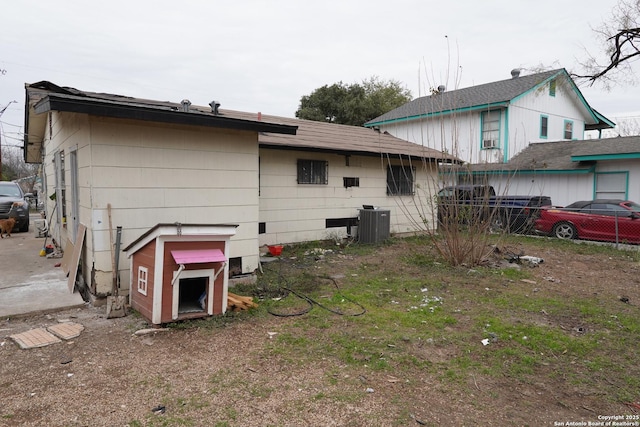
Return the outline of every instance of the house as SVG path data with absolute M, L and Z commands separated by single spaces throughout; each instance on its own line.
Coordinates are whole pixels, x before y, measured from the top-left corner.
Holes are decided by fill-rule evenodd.
M 487 181 L 504 194 L 526 194 L 550 196 L 554 205 L 567 205 L 578 200 L 589 200 L 600 198 L 628 199 L 636 201 L 640 200 L 640 136 L 634 136 L 576 141 L 561 141 L 531 144 L 505 164 L 499 165 L 494 164 L 476 165 L 471 167 L 471 174 Z
M 519 70 L 513 70 L 510 79 L 449 91 L 442 85 L 429 96 L 421 97 L 367 122 L 365 126 L 389 133 L 399 138 L 455 155 L 466 163 L 505 163 L 531 143 L 560 140 L 568 141 L 584 139 L 585 131 L 613 128 L 614 123 L 591 108 L 565 69 L 556 69 L 549 71 L 522 76 Z
M 80 255 L 79 274 L 94 296 L 110 294 L 113 281 L 111 228 L 121 227 L 121 246 L 128 248 L 156 226 L 170 224 L 191 229 L 227 224 L 235 227 L 225 253 L 229 275 L 252 273 L 259 267 L 260 245 L 306 241 L 346 236 L 357 227 L 359 210 L 366 204 L 390 210 L 390 233 L 414 232 L 417 226 L 433 220 L 433 210 L 416 195 L 436 188 L 439 163 L 459 161 L 437 150 L 419 146 L 372 129 L 298 120 L 220 109 L 220 102 L 212 102 L 208 108 L 194 106 L 187 100 L 177 103 L 148 100 L 108 94 L 81 91 L 44 81 L 26 85 L 25 131 L 24 150 L 26 162 L 43 164 L 44 188 L 47 203 L 46 210 L 53 237 L 67 253 L 71 246 Z M 123 256 L 115 269 L 124 291 L 129 289 L 132 274 Z

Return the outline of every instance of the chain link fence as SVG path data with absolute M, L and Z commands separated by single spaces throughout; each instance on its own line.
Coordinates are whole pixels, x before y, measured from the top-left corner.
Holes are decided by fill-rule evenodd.
M 579 239 L 609 242 L 620 244 L 640 244 L 640 205 L 633 202 L 623 201 L 592 201 L 588 202 L 578 202 L 563 208 L 542 209 L 534 223 L 535 230 L 539 233 L 563 239 Z

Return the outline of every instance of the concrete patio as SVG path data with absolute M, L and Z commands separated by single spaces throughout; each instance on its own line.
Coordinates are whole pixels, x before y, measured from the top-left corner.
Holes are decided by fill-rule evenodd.
M 31 229 L 29 233 L 13 233 L 10 237 L 0 238 L 0 317 L 4 318 L 30 314 L 54 311 L 84 306 L 85 302 L 78 292 L 70 293 L 67 286 L 67 278 L 61 267 L 55 267 L 62 259 L 41 257 L 40 252 L 44 245 L 44 238 L 35 237 L 33 230 L 33 215 Z

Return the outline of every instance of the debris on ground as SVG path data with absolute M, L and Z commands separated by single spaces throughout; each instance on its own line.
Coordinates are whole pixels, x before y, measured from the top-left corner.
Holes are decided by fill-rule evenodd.
M 148 328 L 144 329 L 136 330 L 132 335 L 139 336 L 145 335 L 157 332 L 169 331 L 171 329 L 167 328 Z
M 227 303 L 227 310 L 235 311 L 236 312 L 258 307 L 259 305 L 254 302 L 252 297 L 241 296 L 230 292 L 228 292 Z

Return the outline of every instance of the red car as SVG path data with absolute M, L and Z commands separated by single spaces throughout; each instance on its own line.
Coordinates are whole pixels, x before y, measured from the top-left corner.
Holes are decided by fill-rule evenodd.
M 539 216 L 535 221 L 535 228 L 537 232 L 565 239 L 581 239 L 640 244 L 640 205 L 635 202 L 615 199 L 600 199 L 591 201 L 579 201 L 563 208 L 544 208 L 540 210 Z

